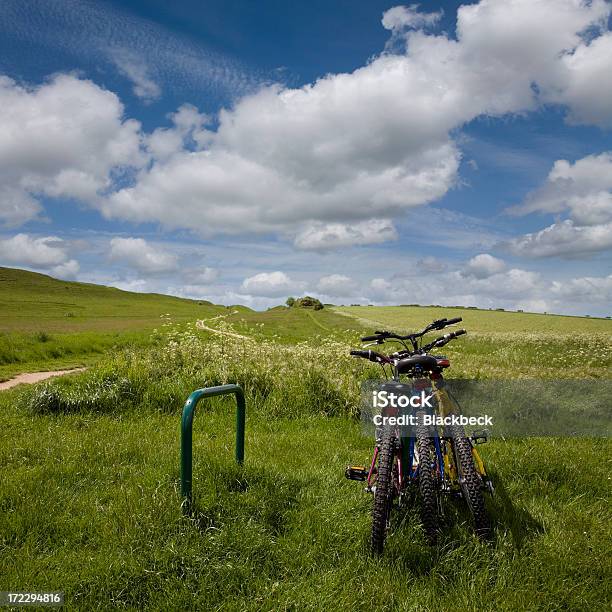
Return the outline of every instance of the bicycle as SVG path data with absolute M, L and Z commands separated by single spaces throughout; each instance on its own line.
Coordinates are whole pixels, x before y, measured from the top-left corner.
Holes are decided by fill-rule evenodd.
M 487 441 L 486 432 L 475 433 L 469 438 L 461 426 L 443 424 L 454 414 L 458 414 L 458 404 L 444 386 L 443 370 L 451 366 L 447 356 L 429 354 L 433 349 L 440 348 L 456 338 L 467 333 L 464 329 L 448 333 L 425 345 L 422 338 L 427 334 L 461 322 L 462 317 L 434 321 L 419 332 L 403 335 L 387 331 L 376 331 L 374 335 L 361 338 L 362 342 L 379 345 L 389 341 L 398 342 L 404 348 L 388 355 L 371 350 L 352 350 L 349 354 L 381 365 L 387 379 L 380 390 L 410 399 L 403 402 L 405 409 L 402 414 L 397 405 L 386 409 L 377 417 L 382 426 L 377 427 L 374 454 L 368 470 L 363 466 L 348 466 L 345 473 L 348 479 L 366 482 L 365 492 L 373 494 L 371 549 L 376 556 L 382 554 L 386 537 L 390 528 L 391 512 L 395 502 L 401 507 L 408 496 L 418 497 L 421 521 L 428 544 L 435 545 L 440 529 L 440 520 L 443 516 L 442 495 L 447 494 L 461 498 L 467 503 L 477 536 L 487 540 L 491 534 L 491 527 L 482 492 L 493 493 L 493 486 L 475 445 Z M 407 431 L 398 424 L 402 415 L 415 425 Z M 402 382 L 402 378 L 411 380 L 409 384 Z

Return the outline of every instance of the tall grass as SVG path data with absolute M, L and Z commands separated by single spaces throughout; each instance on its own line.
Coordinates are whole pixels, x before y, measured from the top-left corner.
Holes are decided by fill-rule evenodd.
M 176 414 L 185 400 L 186 390 L 232 382 L 242 385 L 250 405 L 270 416 L 298 417 L 315 414 L 348 416 L 357 414 L 359 390 L 356 374 L 360 366 L 348 358 L 349 345 L 336 340 L 318 338 L 316 342 L 283 345 L 258 337 L 247 337 L 236 334 L 232 327 L 222 320 L 216 320 L 220 333 L 208 335 L 191 328 L 168 325 L 158 336 L 164 340 L 146 350 L 130 348 L 118 353 L 80 377 L 52 380 L 22 394 L 21 405 L 31 414 L 64 413 L 87 411 L 120 413 L 131 409 Z

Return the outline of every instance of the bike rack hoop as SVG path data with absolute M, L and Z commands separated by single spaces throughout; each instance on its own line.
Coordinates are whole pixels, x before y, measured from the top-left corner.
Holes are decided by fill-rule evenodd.
M 186 507 L 190 507 L 192 499 L 192 446 L 193 420 L 196 407 L 200 400 L 205 398 L 230 394 L 234 394 L 236 398 L 236 441 L 235 456 L 237 464 L 243 464 L 244 458 L 245 416 L 246 408 L 244 392 L 241 386 L 236 384 L 227 384 L 206 388 L 198 389 L 191 393 L 183 408 L 181 424 L 181 491 Z

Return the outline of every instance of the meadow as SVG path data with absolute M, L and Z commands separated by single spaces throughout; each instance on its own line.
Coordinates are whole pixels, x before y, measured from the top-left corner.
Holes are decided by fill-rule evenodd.
M 147 342 L 100 353 L 97 363 L 85 373 L 0 393 L 0 589 L 64 590 L 68 609 L 357 610 L 380 608 L 408 610 L 582 610 L 609 606 L 612 574 L 610 492 L 611 445 L 608 439 L 530 438 L 492 441 L 480 448 L 498 491 L 489 506 L 495 522 L 495 540 L 489 545 L 473 537 L 464 507 L 448 504 L 449 523 L 437 548 L 427 547 L 414 511 L 398 515 L 383 558 L 374 561 L 368 554 L 371 499 L 357 483 L 344 480 L 344 466 L 368 461 L 373 441 L 363 436 L 357 418 L 360 380 L 378 375 L 374 366 L 347 357 L 348 349 L 358 347 L 360 334 L 379 325 L 414 328 L 441 316 L 457 316 L 448 309 L 358 308 L 358 319 L 341 308 L 316 312 L 279 308 L 265 313 L 211 306 L 203 326 L 157 314 Z M 517 313 L 528 322 L 517 324 L 513 314 L 467 310 L 463 325 L 474 333 L 446 346 L 456 376 L 491 378 L 553 376 L 611 378 L 612 322 L 564 317 L 559 329 L 555 318 Z M 234 414 L 231 400 L 218 398 L 201 403 L 194 425 L 194 514 L 182 514 L 179 487 L 179 424 L 182 405 L 191 389 L 228 382 L 241 383 L 247 398 L 246 461 L 242 468 L 233 463 Z

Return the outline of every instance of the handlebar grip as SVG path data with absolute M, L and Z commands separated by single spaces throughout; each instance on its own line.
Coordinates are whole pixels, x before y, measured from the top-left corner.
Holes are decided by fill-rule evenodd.
M 378 335 L 374 335 L 372 336 L 366 336 L 361 338 L 362 343 L 363 342 L 376 341 L 380 339 L 380 336 Z
M 467 333 L 465 329 L 462 329 L 455 332 L 451 332 L 439 338 L 434 342 L 432 346 L 441 347 L 445 345 L 453 339 L 457 338 L 459 336 L 463 335 Z
M 372 362 L 377 363 L 389 363 L 389 359 L 385 356 L 372 350 L 351 350 L 350 355 L 367 359 Z
M 445 322 L 445 324 L 446 326 L 458 323 L 462 321 L 462 317 L 455 317 L 457 318 L 450 319 Z

